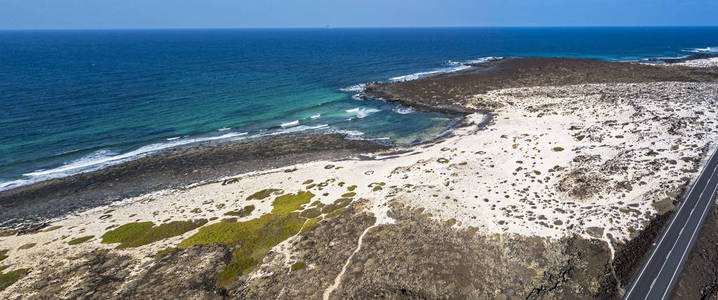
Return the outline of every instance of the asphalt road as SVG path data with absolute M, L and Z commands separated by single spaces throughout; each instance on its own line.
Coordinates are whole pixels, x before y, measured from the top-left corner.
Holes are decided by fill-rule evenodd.
M 670 298 L 672 290 L 679 278 L 682 270 L 697 237 L 709 209 L 714 200 L 715 193 L 718 188 L 718 156 L 714 150 L 695 183 L 670 220 L 665 230 L 654 245 L 648 258 L 641 267 L 624 295 L 624 299 L 666 299 Z

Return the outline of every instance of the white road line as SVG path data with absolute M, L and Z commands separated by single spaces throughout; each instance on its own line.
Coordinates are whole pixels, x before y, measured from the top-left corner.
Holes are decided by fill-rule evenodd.
M 698 198 L 694 207 L 689 214 L 679 233 L 673 243 L 670 250 L 665 257 L 664 261 L 654 279 L 650 287 L 649 286 L 649 291 L 644 298 L 644 300 L 648 298 L 657 280 L 660 276 L 670 258 L 672 253 L 680 240 L 681 237 L 684 230 L 689 223 L 691 219 L 693 213 L 696 207 L 700 204 L 702 196 L 712 180 L 715 174 L 718 169 L 718 165 L 711 174 L 711 176 L 701 192 Z
M 702 226 L 700 225 L 702 224 L 709 207 L 711 207 L 711 204 L 714 200 L 715 194 L 718 189 L 718 183 L 712 193 L 699 221 L 699 223 L 694 230 L 694 231 L 689 240 L 689 246 L 691 245 L 695 237 L 695 235 Z M 661 299 L 665 299 L 665 297 L 677 273 L 678 269 L 680 269 L 681 262 L 682 262 L 686 254 L 689 247 L 686 247 L 679 261 L 679 265 L 676 268 L 673 273 L 666 289 Z
M 664 232 L 661 238 L 654 248 L 649 258 L 643 266 L 639 275 L 634 281 L 629 289 L 627 293 L 623 298 L 627 300 L 642 276 L 646 268 L 652 260 L 655 254 L 656 250 L 663 240 L 675 221 L 675 220 L 682 209 L 695 188 L 706 169 L 705 167 L 704 167 L 694 183 L 686 197 L 679 207 L 675 214 L 673 218 Z M 706 166 L 710 163 L 718 150 L 718 146 L 710 157 L 706 162 Z

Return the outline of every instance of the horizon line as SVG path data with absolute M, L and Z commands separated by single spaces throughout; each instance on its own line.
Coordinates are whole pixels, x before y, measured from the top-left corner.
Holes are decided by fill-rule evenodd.
M 565 25 L 517 25 L 495 26 L 453 26 L 449 25 L 445 26 L 340 26 L 327 25 L 323 26 L 269 27 L 167 27 L 137 27 L 139 28 L 125 27 L 91 28 L 0 28 L 0 31 L 129 31 L 174 30 L 255 30 L 280 29 L 284 30 L 297 29 L 322 29 L 326 30 L 339 29 L 449 29 L 453 28 L 457 29 L 462 28 L 498 28 L 571 28 L 713 28 L 718 27 L 718 25 Z

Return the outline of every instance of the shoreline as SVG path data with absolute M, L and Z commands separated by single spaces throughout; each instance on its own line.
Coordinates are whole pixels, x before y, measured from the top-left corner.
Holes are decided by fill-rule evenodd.
M 371 88 L 362 90 L 356 96 L 360 99 L 365 100 L 369 99 L 380 100 L 410 107 L 420 111 L 443 113 L 462 118 L 469 114 L 476 112 L 491 114 L 491 109 L 485 109 L 471 110 L 459 104 L 442 104 L 436 105 L 426 104 L 421 101 L 414 101 L 389 92 L 383 87 L 415 81 L 439 79 L 445 77 L 463 76 L 469 74 L 480 74 L 492 76 L 497 76 L 496 65 L 503 64 L 507 61 L 520 60 L 543 59 L 542 57 L 489 57 L 490 59 L 480 62 L 467 62 L 462 64 L 470 68 L 446 72 L 437 72 L 426 76 L 404 81 L 372 82 L 360 85 Z M 673 58 L 660 58 L 650 59 L 650 61 L 664 61 L 664 64 L 644 64 L 650 66 L 682 66 L 692 68 L 700 68 L 714 65 L 718 65 L 718 56 L 707 54 L 693 54 L 685 57 Z M 180 151 L 184 149 L 199 148 L 209 144 L 217 145 L 227 143 L 262 142 L 269 139 L 266 137 L 258 137 L 250 140 L 230 141 L 209 141 L 174 147 L 148 155 L 155 156 Z M 77 175 L 98 172 L 117 165 L 110 165 L 100 169 L 41 181 L 15 187 L 0 191 L 0 204 L 2 201 L 2 195 L 11 191 L 72 177 Z M 634 61 L 624 62 L 589 59 L 559 58 L 546 58 L 560 60 L 579 60 L 626 64 L 640 64 L 640 61 Z M 312 135 L 315 133 L 286 133 L 279 136 Z M 449 132 L 461 123 L 461 118 L 445 130 Z M 147 157 L 147 156 L 119 163 L 119 165 Z M 419 144 L 433 141 L 446 133 L 442 134 L 433 139 Z M 374 143 L 385 145 L 377 141 L 365 140 Z M 504 87 L 494 87 L 491 89 L 500 89 Z M 330 135 L 334 133 L 321 133 Z M 3 225 L 0 221 L 0 229 Z M 411 146 L 416 144 L 404 145 Z
M 214 182 L 228 176 L 326 159 L 346 159 L 356 154 L 432 145 L 452 136 L 454 130 L 461 127 L 467 115 L 478 113 L 485 115 L 489 123 L 501 105 L 483 101 L 470 107 L 462 98 L 491 91 L 512 88 L 517 85 L 523 87 L 556 85 L 556 80 L 565 81 L 561 84 L 575 84 L 575 72 L 589 72 L 580 79 L 581 83 L 659 82 L 670 79 L 682 82 L 718 82 L 718 70 L 707 69 L 706 66 L 718 65 L 718 58 L 707 55 L 692 55 L 688 57 L 667 61 L 663 64 L 650 64 L 635 62 L 620 62 L 591 59 L 528 57 L 511 57 L 492 59 L 484 62 L 468 64 L 471 68 L 447 73 L 439 73 L 411 80 L 367 83 L 359 97 L 363 99 L 379 99 L 423 111 L 449 114 L 460 118 L 442 134 L 431 140 L 406 146 L 386 145 L 370 140 L 355 140 L 338 133 L 293 133 L 236 141 L 211 141 L 172 148 L 143 157 L 93 171 L 43 181 L 6 190 L 0 192 L 0 229 L 21 228 L 37 228 L 45 221 L 100 206 L 108 205 L 119 200 L 166 189 L 182 188 L 199 183 Z M 296 153 L 291 150 L 277 154 L 264 155 L 259 153 L 251 161 L 240 163 L 237 169 L 219 165 L 232 162 L 231 153 L 253 148 L 271 152 L 273 148 L 284 148 L 290 143 L 308 143 L 308 147 L 302 148 Z M 459 91 L 459 93 L 437 97 L 435 91 Z M 191 173 L 172 171 L 176 168 L 195 168 Z M 151 178 L 150 182 L 139 180 L 137 176 Z M 470 82 L 475 87 L 465 90 L 466 82 Z M 429 92 L 416 86 L 430 86 Z M 506 78 L 516 78 L 512 82 Z M 156 180 L 157 176 L 165 180 Z M 533 81 L 529 78 L 540 78 Z
M 263 137 L 249 140 L 206 142 L 169 149 L 143 157 L 93 171 L 43 181 L 6 190 L 0 192 L 0 206 L 4 212 L 0 214 L 0 230 L 15 227 L 32 227 L 44 221 L 67 214 L 109 204 L 118 200 L 169 188 L 179 188 L 198 182 L 205 182 L 240 173 L 267 168 L 249 162 L 234 171 L 226 169 L 200 174 L 186 174 L 179 176 L 166 167 L 161 171 L 151 169 L 163 164 L 162 159 L 170 161 L 178 159 L 183 155 L 198 156 L 204 151 L 208 154 L 217 150 L 222 156 L 222 148 L 231 149 L 233 144 L 238 146 L 256 144 L 271 150 L 273 142 L 280 146 L 283 139 L 291 140 L 298 137 L 326 136 L 339 146 L 334 149 L 325 143 L 314 150 L 304 149 L 312 153 L 301 152 L 302 162 L 316 161 L 328 157 L 337 159 L 366 151 L 370 152 L 396 148 L 369 140 L 351 140 L 340 134 L 324 133 L 290 133 L 272 137 Z M 518 86 L 531 86 L 554 85 L 558 77 L 569 77 L 560 79 L 573 83 L 572 73 L 585 71 L 598 76 L 593 78 L 589 75 L 581 79 L 583 83 L 615 83 L 627 81 L 650 82 L 676 78 L 688 82 L 701 82 L 702 77 L 709 76 L 709 81 L 718 81 L 718 71 L 700 67 L 714 62 L 717 58 L 706 58 L 701 55 L 694 55 L 690 57 L 661 64 L 648 64 L 636 62 L 616 62 L 591 59 L 530 57 L 526 58 L 511 57 L 470 64 L 471 68 L 447 73 L 441 73 L 406 81 L 368 83 L 360 96 L 364 99 L 378 99 L 411 107 L 419 111 L 444 113 L 462 118 L 433 140 L 405 147 L 418 146 L 440 141 L 460 126 L 466 116 L 472 113 L 480 113 L 490 116 L 499 107 L 493 103 L 483 103 L 475 108 L 470 108 L 460 99 L 476 94 L 517 86 L 506 78 L 517 78 Z M 152 172 L 155 176 L 164 178 L 169 173 L 174 178 L 151 184 L 142 183 L 140 188 L 134 186 L 123 191 L 114 185 L 127 185 L 131 178 L 145 172 Z M 22 207 L 33 205 L 25 202 L 43 202 L 37 210 Z M 457 89 L 461 91 L 452 95 L 443 94 L 437 97 L 436 91 L 452 91 Z M 58 211 L 47 208 L 50 204 L 59 202 L 63 209 Z M 282 157 L 277 157 L 278 162 L 267 164 L 272 166 L 287 165 L 289 161 L 281 162 Z M 80 194 L 77 200 L 68 200 L 70 194 Z M 428 92 L 416 86 L 432 86 Z M 528 78 L 545 78 L 531 82 Z M 192 165 L 183 162 L 182 166 L 188 168 Z M 475 86 L 467 89 L 467 82 Z M 22 215 L 30 215 L 22 219 L 17 218 Z M 627 66 L 630 70 L 619 70 Z M 206 159 L 207 167 L 211 159 Z M 605 77 L 599 74 L 612 74 Z
M 692 61 L 660 65 L 635 62 L 615 62 L 591 59 L 534 57 L 522 58 L 513 57 L 475 65 L 480 67 L 401 82 L 375 82 L 366 85 L 364 93 L 371 98 L 378 98 L 426 110 L 437 109 L 443 112 L 466 114 L 479 110 L 492 111 L 499 107 L 493 103 L 487 102 L 467 110 L 466 99 L 471 96 L 486 93 L 490 91 L 510 88 L 598 83 L 634 83 L 675 81 L 680 82 L 718 82 L 718 68 L 703 68 L 683 65 Z
M 335 213 L 320 214 L 319 222 L 274 246 L 251 273 L 240 275 L 236 285 L 227 288 L 228 297 L 275 298 L 287 289 L 300 299 L 328 293 L 349 296 L 382 291 L 386 276 L 396 281 L 422 282 L 413 293 L 430 293 L 422 288 L 443 275 L 475 287 L 486 297 L 500 297 L 509 288 L 517 294 L 558 295 L 548 290 L 534 290 L 532 286 L 557 284 L 555 276 L 569 272 L 572 279 L 560 283 L 580 295 L 615 295 L 617 275 L 624 283 L 641 248 L 626 242 L 635 240 L 640 244 L 660 227 L 645 225 L 659 215 L 665 216 L 681 195 L 671 193 L 685 186 L 695 174 L 714 134 L 709 123 L 718 112 L 705 108 L 716 101 L 718 84 L 669 82 L 636 84 L 589 84 L 554 87 L 534 87 L 497 90 L 468 100 L 478 105 L 488 98 L 502 104 L 487 128 L 480 130 L 490 117 L 473 113 L 452 135 L 431 144 L 348 159 L 310 161 L 286 167 L 240 174 L 236 181 L 212 182 L 179 189 L 163 190 L 99 207 L 52 222 L 53 230 L 0 238 L 0 249 L 10 249 L 7 261 L 14 269 L 30 269 L 30 273 L 3 295 L 34 291 L 42 295 L 52 294 L 54 283 L 43 285 L 45 276 L 59 282 L 95 285 L 74 271 L 103 266 L 134 272 L 116 283 L 131 287 L 149 276 L 182 276 L 162 266 L 184 267 L 186 262 L 199 261 L 213 269 L 203 269 L 201 293 L 217 293 L 213 275 L 232 262 L 212 257 L 232 257 L 232 244 L 184 248 L 180 246 L 208 229 L 245 225 L 275 216 L 279 198 L 309 192 L 314 197 L 295 214 L 299 216 L 322 207 L 347 205 Z M 138 247 L 123 248 L 104 241 L 104 235 L 121 225 L 150 223 L 161 226 L 201 219 L 206 225 Z M 464 278 L 456 263 L 490 273 Z M 381 266 L 418 266 L 400 277 Z M 440 285 L 437 294 L 468 295 L 450 286 Z M 298 262 L 306 262 L 306 270 L 295 272 L 287 270 Z M 259 192 L 276 190 L 270 197 L 252 200 Z M 425 278 L 420 270 L 445 265 Z M 166 258 L 157 258 L 160 252 L 179 247 Z M 69 288 L 65 295 L 72 297 L 85 289 Z M 152 288 L 167 289 L 170 281 L 160 281 Z M 498 257 L 507 264 L 482 261 L 488 257 Z M 516 264 L 532 272 L 514 272 Z M 109 296 L 122 287 L 116 286 L 103 294 Z M 122 290 L 132 296 L 145 290 Z M 251 206 L 249 215 L 240 213 Z M 83 243 L 73 241 L 90 237 Z M 617 270 L 611 275 L 612 263 Z
M 51 179 L 0 191 L 0 231 L 13 230 L 24 230 L 37 231 L 47 226 L 47 222 L 95 208 L 106 206 L 121 200 L 168 189 L 181 189 L 198 184 L 217 182 L 223 178 L 245 173 L 254 172 L 322 160 L 344 160 L 362 154 L 386 151 L 399 152 L 406 148 L 431 145 L 451 136 L 454 130 L 463 126 L 468 113 L 438 109 L 422 111 L 444 113 L 456 118 L 447 129 L 432 139 L 407 145 L 395 145 L 369 139 L 350 139 L 346 134 L 306 132 L 281 134 L 234 141 L 209 141 L 170 148 L 142 157 L 92 171 Z M 233 162 L 226 155 L 232 152 L 241 152 L 253 147 L 256 155 L 249 161 L 217 169 L 217 165 Z M 266 155 L 256 152 L 261 149 L 270 151 L 274 148 L 281 148 L 294 143 L 307 143 L 308 147 L 292 151 Z M 193 173 L 177 174 L 171 168 L 193 166 Z M 153 178 L 169 176 L 174 178 L 150 182 L 144 181 L 135 177 Z M 484 127 L 494 116 L 488 111 L 480 111 L 487 117 L 479 127 Z M 187 162 L 183 157 L 201 157 L 199 161 Z M 212 156 L 221 160 L 216 162 Z
M 346 160 L 356 156 L 359 160 L 367 158 L 362 154 L 402 152 L 406 148 L 432 145 L 452 136 L 455 129 L 465 126 L 465 115 L 451 114 L 458 118 L 451 126 L 433 139 L 404 146 L 383 144 L 374 140 L 352 139 L 341 133 L 293 133 L 236 141 L 212 141 L 172 148 L 143 157 L 113 165 L 97 170 L 51 179 L 6 190 L 0 192 L 0 231 L 29 229 L 40 230 L 50 221 L 71 214 L 78 213 L 98 207 L 106 206 L 121 200 L 168 189 L 182 189 L 193 186 L 221 181 L 225 178 L 246 173 L 255 172 L 322 160 Z M 254 154 L 251 160 L 230 166 L 217 167 L 226 163 L 231 164 L 233 160 L 245 158 L 240 154 L 249 148 L 258 148 L 252 150 Z M 192 173 L 176 174 L 170 169 L 192 165 L 194 169 Z M 134 177 L 159 177 L 164 178 L 169 175 L 174 178 L 149 183 Z M 298 151 L 283 151 L 283 147 L 297 143 L 301 144 L 306 143 L 308 147 L 296 149 Z M 65 202 L 69 206 L 59 210 L 55 207 L 51 210 L 45 207 L 54 202 Z M 483 112 L 486 117 L 480 127 L 484 127 L 494 118 L 490 112 Z M 5 219 L 26 213 L 33 210 L 29 219 Z M 280 147 L 278 154 L 256 153 L 262 150 L 272 151 Z M 27 202 L 43 202 L 39 207 Z M 185 158 L 198 158 L 188 163 Z M 232 153 L 238 154 L 233 158 L 227 158 Z M 128 190 L 120 190 L 129 186 Z
M 226 142 L 212 142 L 171 149 L 148 156 L 98 170 L 44 181 L 0 192 L 0 228 L 5 228 L 35 226 L 47 220 L 109 204 L 122 199 L 138 196 L 160 190 L 181 188 L 202 182 L 214 182 L 222 178 L 242 173 L 257 171 L 324 159 L 341 159 L 360 153 L 386 150 L 391 148 L 370 141 L 346 139 L 342 134 L 289 134 L 273 137 L 266 137 L 253 140 Z
M 385 91 L 404 105 L 446 108 L 456 104 L 466 110 L 464 121 L 447 135 L 433 141 L 407 147 L 384 147 L 365 141 L 349 141 L 338 135 L 278 137 L 269 142 L 180 151 L 117 169 L 104 181 L 88 185 L 80 180 L 63 191 L 41 190 L 47 197 L 89 188 L 83 198 L 110 192 L 125 193 L 132 183 L 161 186 L 161 182 L 190 182 L 129 197 L 55 220 L 53 230 L 0 238 L 0 250 L 9 248 L 7 264 L 32 271 L 21 281 L 0 295 L 81 295 L 86 290 L 101 290 L 104 296 L 143 294 L 146 290 L 134 288 L 146 278 L 183 275 L 170 270 L 198 263 L 201 286 L 186 287 L 194 294 L 252 298 L 314 298 L 320 295 L 351 297 L 409 294 L 431 298 L 440 295 L 494 298 L 514 295 L 553 298 L 616 297 L 664 220 L 681 200 L 682 192 L 699 170 L 708 150 L 715 148 L 718 84 L 718 70 L 670 66 L 653 66 L 574 59 L 529 58 L 500 61 L 488 68 L 439 75 L 412 81 L 371 85 L 367 94 Z M 219 279 L 212 276 L 231 264 L 247 244 L 209 240 L 190 247 L 186 245 L 214 228 L 227 230 L 286 216 L 299 219 L 296 229 L 264 249 L 251 272 L 238 274 L 234 284 L 217 289 Z M 150 222 L 158 227 L 192 220 L 205 222 L 172 236 L 127 249 L 105 241 L 104 235 L 120 226 Z M 77 269 L 108 267 L 129 272 L 116 282 L 94 282 Z M 175 284 L 174 280 L 153 282 L 155 292 Z M 285 207 L 281 201 L 308 196 L 296 206 Z M 110 178 L 119 172 L 131 181 L 116 183 Z M 286 221 L 264 225 L 268 233 Z M 44 280 L 46 276 L 71 285 L 60 285 Z M 445 282 L 475 289 L 470 292 Z M 200 179 L 215 174 L 213 181 Z

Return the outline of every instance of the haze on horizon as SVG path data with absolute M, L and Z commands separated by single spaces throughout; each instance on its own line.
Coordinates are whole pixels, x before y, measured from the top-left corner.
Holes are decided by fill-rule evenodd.
M 362 0 L 335 1 L 329 0 L 275 0 L 253 1 L 211 0 L 73 0 L 5 0 L 0 6 L 0 29 L 136 29 L 159 28 L 264 28 L 323 27 L 329 25 L 335 27 L 403 27 L 468 26 L 718 26 L 718 1 L 712 0 L 584 0 L 580 1 L 570 0 L 398 0 L 394 1 Z

